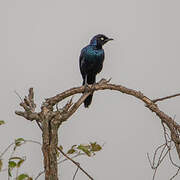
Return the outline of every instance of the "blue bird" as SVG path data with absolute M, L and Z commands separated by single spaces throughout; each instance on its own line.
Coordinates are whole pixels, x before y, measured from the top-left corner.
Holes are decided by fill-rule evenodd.
M 81 53 L 79 59 L 79 64 L 80 70 L 83 80 L 83 85 L 87 86 L 87 84 L 94 84 L 96 81 L 96 75 L 101 72 L 105 55 L 104 50 L 102 47 L 104 44 L 111 40 L 114 40 L 111 38 L 109 38 L 102 34 L 98 34 L 92 38 L 89 44 L 81 50 Z M 84 104 L 85 108 L 86 108 L 90 105 L 92 100 L 93 94 L 91 94 L 85 99 Z

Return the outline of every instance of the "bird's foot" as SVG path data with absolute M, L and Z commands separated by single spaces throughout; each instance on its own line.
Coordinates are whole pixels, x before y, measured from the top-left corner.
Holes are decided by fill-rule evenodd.
M 85 86 L 85 91 L 84 89 L 85 94 L 87 92 L 89 92 L 90 87 L 87 83 L 83 86 Z

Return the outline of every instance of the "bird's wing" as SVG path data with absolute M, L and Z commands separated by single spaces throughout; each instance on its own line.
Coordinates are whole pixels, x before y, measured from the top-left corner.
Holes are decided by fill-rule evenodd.
M 85 76 L 84 68 L 83 68 L 85 64 L 85 59 L 82 51 L 79 58 L 79 65 L 80 71 L 83 77 L 84 76 Z

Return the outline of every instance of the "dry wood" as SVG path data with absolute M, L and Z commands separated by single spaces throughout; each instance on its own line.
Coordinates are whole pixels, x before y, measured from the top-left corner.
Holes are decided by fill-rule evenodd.
M 90 85 L 86 88 L 83 86 L 72 88 L 56 95 L 56 96 L 49 98 L 45 100 L 41 107 L 41 112 L 35 112 L 36 106 L 34 102 L 34 93 L 32 88 L 30 88 L 28 97 L 25 97 L 23 102 L 19 103 L 24 109 L 24 111 L 15 111 L 16 114 L 25 118 L 31 121 L 35 120 L 39 123 L 41 123 L 43 143 L 42 149 L 44 157 L 44 162 L 45 174 L 46 180 L 58 180 L 57 173 L 57 166 L 56 149 L 58 142 L 58 137 L 57 135 L 58 129 L 62 122 L 65 121 L 72 116 L 84 101 L 88 95 L 95 91 L 106 90 L 113 90 L 118 91 L 125 94 L 133 96 L 138 99 L 145 103 L 145 105 L 148 109 L 156 114 L 160 119 L 169 129 L 171 134 L 171 138 L 175 145 L 177 153 L 180 160 L 180 125 L 171 117 L 159 109 L 158 105 L 154 103 L 168 99 L 174 97 L 179 96 L 180 94 L 177 94 L 158 99 L 152 100 L 144 95 L 139 91 L 127 88 L 123 86 L 109 83 L 110 80 L 103 79 L 94 85 Z M 72 99 L 61 109 L 54 110 L 54 106 L 63 100 L 69 97 L 80 93 L 84 93 L 77 102 L 73 103 Z

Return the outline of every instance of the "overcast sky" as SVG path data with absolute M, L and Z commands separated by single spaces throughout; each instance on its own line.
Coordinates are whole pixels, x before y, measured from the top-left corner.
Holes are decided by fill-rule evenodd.
M 79 56 L 81 48 L 87 45 L 92 36 L 102 33 L 115 40 L 104 46 L 106 56 L 102 72 L 97 76 L 97 80 L 104 78 L 112 78 L 111 82 L 141 91 L 150 98 L 160 97 L 180 92 L 179 74 L 180 46 L 180 0 L 174 0 L 74 0 L 0 0 L 1 21 L 0 36 L 0 45 L 1 49 L 0 58 L 0 82 L 1 86 L 0 101 L 1 112 L 0 119 L 5 120 L 6 125 L 0 127 L 0 152 L 16 138 L 22 137 L 26 139 L 41 141 L 41 133 L 35 122 L 30 122 L 14 114 L 14 110 L 20 110 L 19 103 L 20 101 L 14 92 L 15 89 L 22 97 L 27 94 L 29 87 L 34 87 L 36 102 L 39 108 L 41 103 L 45 98 L 53 96 L 69 88 L 82 85 L 82 81 L 79 69 Z M 86 143 L 96 141 L 101 144 L 105 144 L 103 150 L 92 158 L 84 157 L 77 159 L 95 180 L 123 179 L 152 180 L 152 172 L 146 155 L 147 151 L 152 154 L 156 147 L 164 142 L 160 120 L 145 107 L 143 103 L 132 97 L 120 93 L 106 90 L 108 91 L 95 93 L 90 108 L 86 109 L 82 106 L 68 121 L 63 124 L 59 131 L 59 142 L 66 149 L 74 144 Z M 22 156 L 28 156 L 20 172 L 26 172 L 34 178 L 43 169 L 41 149 L 37 144 L 29 144 L 22 147 L 20 152 Z M 176 115 L 176 121 L 180 124 L 180 97 L 158 103 L 161 109 L 173 117 Z M 71 180 L 76 168 L 69 161 L 61 165 L 59 173 L 62 180 Z M 156 179 L 168 180 L 175 172 L 168 160 L 158 171 Z M 89 179 L 79 171 L 76 180 L 84 180 Z M 0 179 L 7 179 L 7 173 L 0 173 Z M 173 158 L 178 162 L 177 155 Z M 43 176 L 38 179 L 43 180 Z

